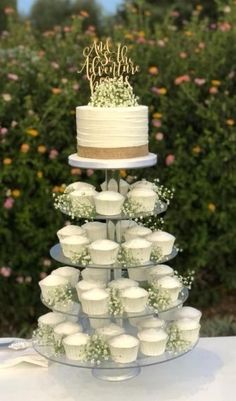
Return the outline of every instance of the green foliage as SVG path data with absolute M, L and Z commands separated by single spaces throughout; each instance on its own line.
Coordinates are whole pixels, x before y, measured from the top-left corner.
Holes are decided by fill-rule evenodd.
M 216 301 L 235 288 L 236 280 L 234 271 L 236 226 L 235 221 L 236 205 L 235 198 L 236 174 L 235 163 L 236 143 L 235 86 L 236 44 L 235 39 L 236 5 L 230 2 L 230 12 L 225 12 L 220 3 L 217 22 L 212 26 L 201 15 L 201 11 L 195 12 L 189 21 L 180 26 L 168 10 L 160 23 L 150 26 L 151 15 L 143 13 L 141 20 L 138 12 L 130 10 L 124 23 L 114 24 L 109 33 L 115 41 L 127 42 L 131 49 L 134 62 L 140 65 L 141 73 L 135 76 L 134 89 L 144 105 L 149 105 L 150 117 L 150 150 L 159 154 L 158 167 L 140 171 L 140 177 L 151 179 L 158 176 L 164 184 L 175 188 L 175 196 L 165 218 L 165 229 L 176 236 L 183 251 L 172 263 L 181 274 L 190 269 L 196 271 L 196 279 L 192 291 L 191 302 L 203 306 Z M 54 210 L 52 193 L 61 194 L 64 189 L 63 185 L 79 179 L 98 184 L 103 180 L 102 173 L 90 170 L 83 171 L 67 166 L 67 157 L 76 149 L 75 107 L 89 102 L 89 86 L 87 81 L 76 73 L 82 61 L 82 49 L 92 41 L 97 34 L 93 27 L 84 31 L 83 24 L 86 17 L 81 15 L 73 17 L 66 29 L 59 26 L 49 32 L 35 36 L 29 24 L 17 22 L 9 14 L 8 33 L 1 35 L 0 104 L 0 120 L 2 167 L 0 173 L 0 200 L 2 205 L 0 235 L 1 239 L 0 262 L 0 303 L 8 306 L 0 318 L 1 333 L 25 333 L 42 309 L 37 282 L 55 266 L 49 258 L 49 249 L 56 241 L 56 231 L 64 224 L 65 216 Z

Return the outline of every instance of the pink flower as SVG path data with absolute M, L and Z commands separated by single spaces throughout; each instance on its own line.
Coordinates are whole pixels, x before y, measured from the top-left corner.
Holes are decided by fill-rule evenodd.
M 185 52 L 180 52 L 179 54 L 180 58 L 184 59 L 187 58 L 188 54 Z
M 165 162 L 166 166 L 169 166 L 173 164 L 175 160 L 175 156 L 172 154 L 170 154 L 166 156 Z
M 40 272 L 39 277 L 41 278 L 39 279 L 43 279 L 47 276 L 46 272 Z
M 92 169 L 87 169 L 86 173 L 88 177 L 92 176 L 94 174 L 94 170 Z
M 57 69 L 61 68 L 60 67 L 58 63 L 56 62 L 51 62 L 51 64 L 52 68 Z
M 16 282 L 20 284 L 23 284 L 24 282 L 24 277 L 22 276 L 17 276 L 16 278 Z
M 13 81 L 15 81 L 19 80 L 19 79 L 18 75 L 11 73 L 10 73 L 7 75 L 8 79 L 9 79 Z
M 4 277 L 6 277 L 6 278 L 11 276 L 12 270 L 10 267 L 4 267 L 6 266 L 0 268 L 0 275 Z
M 206 80 L 202 78 L 195 78 L 194 81 L 196 85 L 201 86 L 205 84 Z
M 146 39 L 144 37 L 140 36 L 141 37 L 138 37 L 136 41 L 138 44 L 142 44 L 146 43 Z
M 71 27 L 67 26 L 66 25 L 63 29 L 65 33 L 66 32 L 67 34 L 67 32 L 71 32 Z
M 180 13 L 176 10 L 174 10 L 169 14 L 173 17 L 179 17 L 180 15 Z
M 220 31 L 225 32 L 229 31 L 230 29 L 231 31 L 231 24 L 230 24 L 227 22 L 221 22 L 223 23 L 219 23 L 219 27 Z
M 164 137 L 164 136 L 162 132 L 157 132 L 159 133 L 156 133 L 155 137 L 157 141 L 162 141 Z
M 77 83 L 76 82 L 73 86 L 73 90 L 76 91 L 78 91 L 80 88 L 79 84 Z
M 190 82 L 190 80 L 191 80 L 189 75 L 183 75 L 178 77 L 177 77 L 174 82 L 175 82 L 176 85 L 179 85 L 185 82 Z
M 159 47 L 165 47 L 165 41 L 163 40 L 158 40 L 157 43 Z
M 205 47 L 205 43 L 204 42 L 200 42 L 198 45 L 198 46 L 200 49 L 204 49 Z
M 3 205 L 5 209 L 11 209 L 13 206 L 15 201 L 14 198 L 10 197 L 9 197 L 7 198 L 6 198 Z
M 218 88 L 213 86 L 214 87 L 210 87 L 209 89 L 209 93 L 214 95 L 215 94 L 219 93 L 218 92 Z
M 161 127 L 161 121 L 160 121 L 156 119 L 152 120 L 152 125 L 155 127 Z
M 51 149 L 49 153 L 49 159 L 53 160 L 54 159 L 58 156 L 59 152 L 55 149 Z
M 3 136 L 7 134 L 8 130 L 6 127 L 2 127 L 2 129 L 0 126 L 0 134 L 3 135 Z

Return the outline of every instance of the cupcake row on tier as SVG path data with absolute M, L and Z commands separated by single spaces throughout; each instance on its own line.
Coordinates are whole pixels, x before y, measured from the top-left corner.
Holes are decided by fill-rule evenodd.
M 139 225 L 127 228 L 123 233 L 125 240 L 121 245 L 117 242 L 102 237 L 107 237 L 106 228 L 103 223 L 95 222 L 90 222 L 81 227 L 72 225 L 67 226 L 58 231 L 57 233 L 64 256 L 73 261 L 81 260 L 81 256 L 88 253 L 91 260 L 91 264 L 108 266 L 115 264 L 118 260 L 119 250 L 123 255 L 123 263 L 129 266 L 137 264 L 142 265 L 148 263 L 151 259 L 154 252 L 159 258 L 172 254 L 175 240 L 174 236 L 162 230 L 158 230 L 153 232 L 148 228 Z M 88 264 L 88 258 L 85 257 L 84 264 Z M 98 237 L 101 239 L 93 240 Z
M 188 317 L 177 318 L 171 325 L 166 326 L 164 321 L 154 317 L 141 319 L 138 323 L 135 332 L 131 336 L 122 326 L 112 323 L 110 323 L 96 330 L 95 335 L 84 333 L 80 324 L 75 322 L 68 321 L 60 314 L 52 312 L 45 314 L 38 319 L 38 329 L 35 336 L 39 343 L 43 345 L 54 345 L 56 352 L 61 354 L 65 352 L 66 356 L 69 360 L 75 360 L 83 362 L 88 361 L 93 361 L 96 354 L 100 347 L 107 352 L 103 356 L 100 352 L 101 359 L 109 359 L 119 363 L 130 363 L 134 361 L 139 357 L 148 356 L 160 356 L 165 352 L 166 348 L 170 350 L 181 351 L 185 348 L 190 348 L 198 341 L 200 326 L 199 322 L 201 314 L 198 310 L 192 308 L 192 315 L 188 312 Z M 92 340 L 95 351 L 94 357 L 91 353 L 91 347 L 89 354 L 86 352 L 89 348 L 89 344 Z
M 178 305 L 178 298 L 183 286 L 180 280 L 175 276 L 164 276 L 154 279 L 153 273 L 150 277 L 150 286 L 145 289 L 139 286 L 137 281 L 127 278 L 122 278 L 110 281 L 107 286 L 107 276 L 103 276 L 104 280 L 100 280 L 83 279 L 78 281 L 79 275 L 78 271 L 74 268 L 66 266 L 54 270 L 51 274 L 39 282 L 42 294 L 42 298 L 46 304 L 56 310 L 67 313 L 74 313 L 79 312 L 79 303 L 81 304 L 83 312 L 89 316 L 108 317 L 111 315 L 118 316 L 122 316 L 124 312 L 128 315 L 133 314 L 144 313 L 149 306 L 153 306 L 155 310 L 165 310 Z M 82 272 L 83 276 L 91 269 L 87 269 L 87 272 Z M 165 303 L 163 307 L 163 299 Z
M 124 211 L 128 211 L 135 214 L 146 213 L 152 213 L 159 199 L 156 188 L 156 185 L 145 180 L 139 181 L 134 184 L 130 187 L 124 180 L 120 180 L 119 184 L 113 179 L 111 179 L 108 184 L 104 183 L 101 186 L 103 192 L 97 192 L 94 186 L 81 182 L 76 182 L 65 188 L 65 193 L 68 197 L 68 202 L 71 203 L 71 207 L 76 216 L 76 209 L 80 209 L 85 207 L 95 207 L 96 213 L 105 216 L 112 216 L 119 215 Z

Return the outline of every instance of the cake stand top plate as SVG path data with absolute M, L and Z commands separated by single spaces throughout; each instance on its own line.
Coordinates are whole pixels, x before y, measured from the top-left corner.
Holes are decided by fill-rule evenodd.
M 80 168 L 105 169 L 103 170 L 127 169 L 132 169 L 139 168 L 148 167 L 156 165 L 157 161 L 157 154 L 150 153 L 146 156 L 134 158 L 126 159 L 99 159 L 85 158 L 81 157 L 74 153 L 68 157 L 68 161 L 71 166 Z

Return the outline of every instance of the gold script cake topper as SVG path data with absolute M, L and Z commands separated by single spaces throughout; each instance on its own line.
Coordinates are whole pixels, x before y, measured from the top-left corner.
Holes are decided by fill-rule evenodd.
M 114 78 L 118 78 L 123 76 L 124 80 L 128 83 L 129 76 L 134 74 L 139 71 L 139 66 L 134 64 L 134 63 L 130 57 L 128 57 L 128 47 L 119 43 L 113 48 L 110 43 L 108 38 L 105 43 L 101 42 L 94 41 L 92 45 L 84 48 L 83 53 L 85 60 L 81 68 L 78 72 L 80 73 L 84 72 L 86 75 L 90 83 L 91 94 L 92 94 L 96 86 L 105 78 L 109 77 Z

